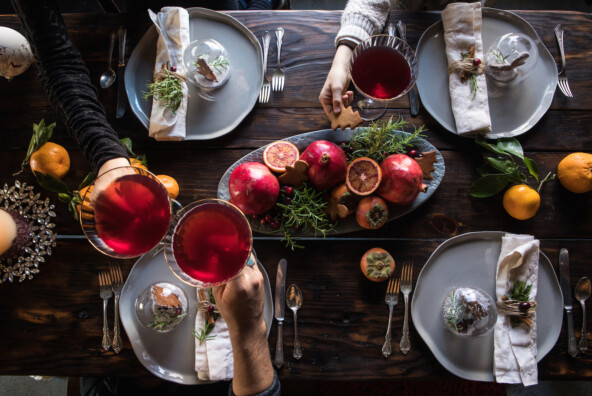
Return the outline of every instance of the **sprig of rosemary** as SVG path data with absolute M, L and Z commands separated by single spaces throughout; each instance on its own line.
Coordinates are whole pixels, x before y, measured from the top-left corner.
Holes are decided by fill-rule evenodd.
M 167 75 L 164 79 L 156 82 L 147 84 L 148 92 L 143 92 L 143 97 L 146 101 L 151 95 L 166 108 L 170 109 L 174 114 L 183 100 L 183 94 L 180 80 L 172 75 L 165 67 L 164 69 Z
M 148 324 L 148 327 L 153 328 L 159 330 L 164 330 L 172 324 L 177 322 L 185 316 L 186 316 L 185 312 L 184 314 L 179 315 L 171 319 L 172 318 L 168 315 L 155 315 L 154 322 Z
M 475 74 L 467 71 L 466 73 L 469 74 L 470 88 L 473 95 L 471 100 L 474 100 L 478 91 L 481 89 L 478 87 L 477 78 Z M 462 60 L 466 59 L 469 55 L 469 52 L 461 52 L 461 58 Z
M 229 64 L 228 58 L 221 55 L 219 55 L 215 58 L 214 59 L 210 59 L 209 55 L 205 54 L 201 54 L 197 56 L 198 59 L 201 58 L 205 59 L 207 63 L 210 68 L 214 68 L 219 72 L 220 72 L 228 70 Z M 194 64 L 196 66 L 198 66 L 197 60 Z
M 206 322 L 204 326 L 200 331 L 198 331 L 194 329 L 193 332 L 194 335 L 199 342 L 200 344 L 207 340 L 212 339 L 216 337 L 215 335 L 209 335 L 210 333 L 213 329 L 215 325 L 214 323 L 211 324 Z
M 418 128 L 414 128 L 414 132 L 410 134 L 396 134 L 392 131 L 402 131 L 410 124 L 399 115 L 398 119 L 394 123 L 392 117 L 387 121 L 381 120 L 373 122 L 369 127 L 358 129 L 353 135 L 348 145 L 343 146 L 348 154 L 349 161 L 362 157 L 369 157 L 379 163 L 391 154 L 400 153 L 404 153 L 408 147 L 412 146 L 415 139 L 424 136 L 422 132 L 426 131 L 423 125 Z
M 530 292 L 533 284 L 528 284 L 522 281 L 516 281 L 513 286 L 508 292 L 507 297 L 515 301 L 523 301 L 527 302 L 530 301 Z
M 503 56 L 503 55 L 500 51 L 496 50 L 490 50 L 491 54 L 495 57 L 500 64 L 505 64 L 506 59 L 510 56 L 509 55 Z
M 281 224 L 279 232 L 283 232 L 285 244 L 293 250 L 296 248 L 302 248 L 302 246 L 298 245 L 292 237 L 293 230 L 301 230 L 310 229 L 314 231 L 315 235 L 322 234 L 324 238 L 330 232 L 334 230 L 335 225 L 329 218 L 325 211 L 328 204 L 324 199 L 323 192 L 305 184 L 294 189 L 294 194 L 290 204 L 286 204 L 278 203 L 277 206 L 280 212 L 280 218 Z

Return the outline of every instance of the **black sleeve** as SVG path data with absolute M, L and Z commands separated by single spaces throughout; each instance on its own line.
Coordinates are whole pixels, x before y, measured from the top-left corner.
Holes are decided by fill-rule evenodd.
M 277 375 L 277 372 L 274 372 L 274 379 L 270 387 L 263 391 L 253 396 L 281 396 L 281 385 Z M 228 396 L 235 396 L 232 386 L 232 382 L 231 381 L 228 392 Z
M 70 40 L 65 25 L 54 0 L 10 0 L 21 22 L 26 37 L 30 43 L 37 62 L 40 78 L 52 104 L 71 135 L 79 144 L 95 173 L 105 161 L 119 157 L 128 157 L 127 149 L 119 142 L 118 136 L 106 119 L 105 111 L 97 96 L 95 87 L 91 83 L 89 73 L 80 54 Z

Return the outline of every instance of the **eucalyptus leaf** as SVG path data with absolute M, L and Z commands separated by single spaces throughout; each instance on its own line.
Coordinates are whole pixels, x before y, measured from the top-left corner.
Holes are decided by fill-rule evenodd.
M 538 169 L 537 165 L 535 161 L 527 157 L 523 157 L 524 164 L 525 164 L 530 174 L 531 175 L 535 178 L 537 182 L 539 181 L 538 170 Z
M 89 172 L 85 177 L 78 187 L 78 190 L 80 190 L 89 185 L 93 182 L 96 177 L 95 173 L 93 172 Z
M 34 173 L 40 185 L 44 188 L 50 191 L 58 193 L 71 194 L 70 190 L 65 183 L 61 180 L 53 176 L 36 171 Z
M 469 188 L 468 192 L 470 196 L 478 198 L 485 198 L 490 197 L 496 194 L 504 189 L 512 180 L 512 175 L 504 174 L 491 174 L 493 175 L 488 175 L 478 178 Z
M 477 137 L 474 142 L 489 151 L 494 153 L 503 155 L 507 155 L 508 154 L 504 151 L 498 148 L 497 145 L 491 144 L 487 142 L 481 137 Z
M 518 140 L 514 138 L 500 138 L 497 142 L 497 148 L 505 152 L 517 156 L 515 157 L 523 158 L 524 154 L 523 155 L 523 150 Z
M 508 159 L 500 159 L 492 157 L 485 157 L 485 161 L 492 167 L 497 170 L 507 174 L 513 173 L 517 168 L 516 164 L 512 161 Z
M 126 148 L 129 152 L 130 153 L 135 156 L 135 154 L 132 149 L 132 142 L 130 138 L 123 138 L 119 140 Z

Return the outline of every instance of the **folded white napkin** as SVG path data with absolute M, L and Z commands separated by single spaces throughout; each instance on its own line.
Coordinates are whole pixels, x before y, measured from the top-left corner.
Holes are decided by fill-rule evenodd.
M 215 320 L 215 325 L 209 334 L 210 338 L 200 343 L 196 337 L 195 344 L 195 369 L 200 380 L 209 380 L 213 381 L 228 380 L 233 377 L 233 355 L 230 337 L 226 322 L 220 316 Z M 198 312 L 196 316 L 196 322 L 195 329 L 199 332 L 206 324 L 204 312 Z M 209 293 L 207 289 L 204 289 L 206 297 L 209 298 Z M 197 294 L 198 301 L 201 301 L 199 294 L 199 288 Z
M 183 63 L 183 53 L 190 41 L 189 30 L 189 14 L 184 8 L 176 7 L 165 7 L 157 14 L 148 10 L 151 19 L 154 23 L 159 35 L 157 43 L 156 58 L 154 69 L 154 73 L 159 72 L 163 64 L 176 67 L 177 73 L 185 74 L 185 69 Z M 157 140 L 184 140 L 186 133 L 187 96 L 188 91 L 186 82 L 181 82 L 183 93 L 183 99 L 179 107 L 175 112 L 162 106 L 157 100 L 153 100 L 149 129 L 149 135 Z
M 462 59 L 461 53 L 467 53 L 471 47 L 475 46 L 475 57 L 484 62 L 482 35 L 481 30 L 482 26 L 481 3 L 450 3 L 442 13 L 442 18 L 447 59 L 449 66 L 455 62 Z M 455 119 L 458 134 L 477 133 L 487 133 L 491 131 L 491 123 L 485 74 L 476 75 L 477 88 L 476 93 L 472 88 L 470 79 L 462 81 L 458 72 L 450 72 L 449 77 L 449 89 L 453 114 Z
M 497 383 L 522 383 L 526 386 L 537 384 L 538 380 L 537 361 L 537 326 L 535 313 L 530 318 L 533 322 L 530 327 L 524 324 L 516 326 L 511 325 L 509 316 L 500 314 L 498 316 L 494 332 L 494 371 Z M 506 234 L 502 239 L 501 251 L 497 266 L 496 293 L 498 302 L 511 289 L 516 281 L 525 282 L 532 287 L 530 291 L 530 299 L 535 300 L 537 292 L 539 259 L 539 241 L 528 235 Z

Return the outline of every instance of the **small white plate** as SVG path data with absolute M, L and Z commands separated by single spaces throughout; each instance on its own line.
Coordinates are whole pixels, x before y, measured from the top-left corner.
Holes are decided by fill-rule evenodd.
M 196 289 L 183 283 L 173 275 L 164 257 L 164 251 L 161 250 L 153 256 L 153 251 L 147 253 L 138 259 L 130 271 L 122 291 L 120 301 L 120 316 L 122 324 L 138 359 L 149 371 L 159 378 L 186 385 L 192 385 L 210 382 L 198 380 L 195 368 L 195 337 L 193 333 L 197 308 Z M 184 290 L 188 298 L 188 315 L 176 328 L 167 333 L 158 333 L 144 326 L 138 319 L 135 310 L 136 299 L 147 286 L 159 281 L 172 283 Z M 264 278 L 264 317 L 269 335 L 273 317 L 273 304 L 269 279 L 264 267 L 259 262 L 259 266 Z
M 556 65 L 554 59 L 531 25 L 519 16 L 507 11 L 483 7 L 483 25 L 482 30 L 483 46 L 486 50 L 501 35 L 512 32 L 526 34 L 536 43 L 539 55 L 537 63 L 531 73 L 521 82 L 508 88 L 497 87 L 489 80 L 487 81 L 489 105 L 493 131 L 485 136 L 491 139 L 521 135 L 531 129 L 544 115 L 550 107 L 558 81 Z M 422 103 L 430 115 L 447 130 L 457 134 L 456 126 L 451 107 L 448 81 L 448 62 L 446 57 L 442 21 L 431 26 L 422 35 L 417 46 L 417 55 L 419 66 L 419 75 L 417 84 Z
M 444 327 L 441 317 L 442 302 L 451 287 L 459 286 L 478 287 L 492 296 L 496 296 L 495 283 L 497 263 L 501 249 L 501 238 L 506 233 L 497 231 L 467 233 L 450 239 L 441 244 L 432 254 L 422 269 L 417 281 L 411 304 L 411 314 L 415 328 L 441 364 L 452 373 L 464 379 L 478 381 L 495 381 L 493 370 L 494 333 L 474 338 L 458 337 Z M 562 326 L 563 298 L 558 281 L 551 263 L 547 257 L 541 252 L 539 260 L 539 270 L 536 313 L 537 317 L 537 344 L 538 348 L 537 361 L 541 360 L 554 346 L 559 336 Z

